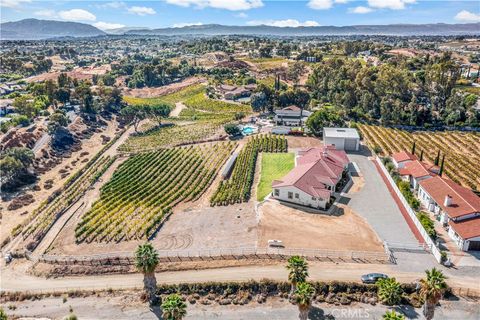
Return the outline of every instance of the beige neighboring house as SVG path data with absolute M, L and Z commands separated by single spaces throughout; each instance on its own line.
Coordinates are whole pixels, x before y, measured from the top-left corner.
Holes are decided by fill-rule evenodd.
M 282 201 L 323 210 L 327 209 L 331 203 L 331 198 L 334 192 L 337 192 L 337 186 L 342 179 L 349 179 L 348 168 L 349 160 L 344 150 L 336 150 L 334 146 L 325 146 L 321 148 L 312 148 L 299 152 L 299 156 L 296 160 L 296 167 L 280 180 L 274 180 L 272 183 L 273 192 L 272 197 Z

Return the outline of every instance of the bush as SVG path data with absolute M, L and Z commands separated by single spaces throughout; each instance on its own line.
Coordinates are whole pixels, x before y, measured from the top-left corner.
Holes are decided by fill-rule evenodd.
M 240 134 L 241 132 L 238 126 L 234 124 L 225 124 L 224 127 L 225 132 L 229 135 L 231 136 L 235 136 Z
M 376 145 L 373 147 L 373 151 L 375 154 L 379 154 L 383 152 L 382 148 L 380 146 Z
M 412 209 L 416 210 L 419 208 L 420 204 L 419 200 L 416 198 L 410 188 L 410 183 L 407 181 L 399 180 L 397 183 L 398 187 Z
M 429 236 L 434 240 L 438 237 L 437 236 L 434 226 L 434 223 L 427 214 L 423 212 L 419 212 L 418 214 L 417 212 L 417 217 Z

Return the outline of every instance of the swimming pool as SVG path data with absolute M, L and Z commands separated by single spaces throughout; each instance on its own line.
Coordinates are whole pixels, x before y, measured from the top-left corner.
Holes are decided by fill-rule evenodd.
M 248 136 L 246 135 L 250 135 L 258 132 L 258 128 L 251 126 L 244 126 L 241 130 L 243 135 Z

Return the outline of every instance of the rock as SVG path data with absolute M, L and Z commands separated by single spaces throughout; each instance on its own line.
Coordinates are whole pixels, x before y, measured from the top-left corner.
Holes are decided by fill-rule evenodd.
M 220 299 L 218 303 L 221 305 L 228 305 L 232 303 L 232 300 L 227 298 L 223 298 L 225 299 Z

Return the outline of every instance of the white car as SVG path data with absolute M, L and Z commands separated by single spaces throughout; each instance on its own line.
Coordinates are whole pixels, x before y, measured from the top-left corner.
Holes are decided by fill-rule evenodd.
M 268 246 L 271 247 L 284 247 L 283 242 L 280 240 L 268 240 Z

